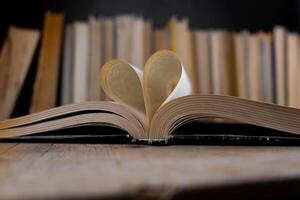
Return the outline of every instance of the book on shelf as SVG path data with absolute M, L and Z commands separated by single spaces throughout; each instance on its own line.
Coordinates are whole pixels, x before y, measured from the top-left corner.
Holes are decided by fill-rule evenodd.
M 155 52 L 162 49 L 168 49 L 170 46 L 170 38 L 168 36 L 168 31 L 164 29 L 155 29 L 157 30 L 153 30 L 153 36 L 152 34 L 153 44 L 153 51 Z
M 179 127 L 188 122 L 200 120 L 204 118 L 213 120 L 216 118 L 221 118 L 286 132 L 286 137 L 294 136 L 295 137 L 299 136 L 300 130 L 300 110 L 298 109 L 262 102 L 248 100 L 230 96 L 192 94 L 192 83 L 180 59 L 174 52 L 167 50 L 161 50 L 152 55 L 147 61 L 143 71 L 122 60 L 115 59 L 107 62 L 102 68 L 100 74 L 100 82 L 103 89 L 108 96 L 116 102 L 105 101 L 78 103 L 55 108 L 25 116 L 0 122 L 0 138 L 12 138 L 25 136 L 43 132 L 87 125 L 106 126 L 116 127 L 127 132 L 136 140 L 152 142 L 157 141 L 166 141 L 172 137 L 172 133 Z M 97 134 L 105 134 L 103 131 Z
M 37 73 L 35 79 L 34 87 L 33 91 L 31 104 L 30 111 L 32 113 L 55 107 L 56 106 L 57 88 L 59 74 L 60 56 L 60 51 L 61 47 L 63 30 L 64 20 L 64 15 L 59 13 L 46 12 L 44 22 L 41 45 L 38 63 Z
M 249 75 L 249 79 L 251 83 L 249 85 L 249 99 L 256 101 L 260 101 L 262 100 L 261 95 L 262 97 L 261 88 L 261 78 L 260 57 L 260 49 L 259 38 L 255 35 L 250 35 L 248 40 L 249 54 L 249 72 L 248 70 Z
M 232 34 L 228 32 L 220 31 L 212 31 L 211 34 L 211 57 L 212 55 L 211 64 L 212 75 L 213 89 L 213 93 L 221 95 L 229 95 L 236 96 L 236 88 L 235 80 L 236 78 L 234 52 L 233 46 L 234 46 Z
M 177 20 L 174 16 L 170 21 L 169 25 L 170 29 L 170 49 L 174 51 L 178 54 L 182 61 L 192 82 L 193 90 L 194 93 L 197 93 L 198 89 L 196 69 L 195 65 L 193 47 L 193 40 L 191 32 L 189 28 L 188 19 Z
M 116 42 L 115 38 L 116 36 L 115 32 L 116 33 L 115 29 L 116 29 L 113 18 L 104 18 L 103 27 L 103 59 L 106 61 L 110 60 L 114 58 L 115 58 L 116 48 Z
M 65 29 L 64 37 L 63 52 L 62 71 L 61 93 L 61 97 L 60 104 L 63 105 L 71 104 L 73 101 L 73 70 L 74 56 L 73 52 L 74 46 L 74 30 L 72 25 L 67 25 Z
M 274 37 L 273 39 L 274 43 L 275 55 L 275 67 L 276 71 L 275 75 L 276 85 L 276 103 L 280 105 L 287 105 L 287 67 L 286 65 L 287 61 L 287 57 L 286 52 L 287 54 L 286 47 L 286 31 L 283 27 L 277 26 L 275 26 L 273 32 Z
M 211 67 L 211 57 L 209 52 L 210 48 L 209 39 L 210 36 L 208 32 L 202 31 L 198 31 L 198 30 L 194 32 L 195 48 L 195 55 L 196 69 L 197 75 L 196 73 L 198 84 L 198 92 L 202 94 L 211 94 L 212 92 L 212 87 L 211 89 L 212 83 L 212 71 L 210 65 Z
M 73 100 L 65 104 L 90 100 L 105 100 L 109 99 L 101 90 L 98 85 L 94 84 L 97 72 L 105 62 L 113 58 L 123 59 L 143 70 L 143 66 L 149 54 L 162 49 L 170 49 L 176 52 L 182 61 L 192 82 L 193 88 L 193 93 L 229 95 L 253 100 L 276 103 L 282 105 L 300 107 L 289 101 L 297 102 L 297 96 L 299 92 L 291 88 L 295 78 L 291 77 L 293 73 L 289 66 L 298 65 L 298 61 L 292 58 L 294 54 L 289 49 L 288 41 L 289 31 L 277 25 L 272 32 L 266 32 L 260 31 L 252 33 L 246 30 L 239 32 L 234 32 L 226 30 L 205 30 L 191 29 L 186 18 L 179 20 L 175 17 L 171 18 L 167 26 L 160 28 L 153 28 L 151 21 L 135 15 L 118 15 L 114 17 L 94 17 L 86 21 L 80 21 L 90 27 L 94 24 L 99 27 L 87 28 L 87 34 L 75 38 L 70 45 L 74 46 L 71 57 L 72 61 L 71 71 L 74 75 L 72 85 L 72 92 L 67 92 L 63 89 L 61 95 L 63 99 L 66 95 L 73 96 L 68 98 Z M 76 48 L 76 44 L 81 40 L 87 41 L 80 49 Z M 86 98 L 75 101 L 77 94 L 85 94 Z M 68 52 L 64 51 L 63 60 L 71 60 Z M 68 85 L 63 82 L 69 82 L 68 78 L 62 78 L 62 85 Z M 70 26 L 76 26 L 78 21 L 74 21 Z M 77 65 L 81 59 L 82 66 Z M 294 43 L 294 48 L 300 44 Z M 300 36 L 295 33 L 295 38 Z M 85 55 L 89 55 L 84 60 Z M 79 76 L 82 80 L 78 81 Z
M 18 97 L 24 82 L 30 66 L 39 41 L 40 33 L 38 30 L 28 29 L 11 26 L 8 31 L 7 37 L 4 42 L 3 46 L 1 50 L 0 61 L 0 120 L 6 119 L 10 117 L 12 113 Z
M 88 82 L 87 87 L 87 91 L 88 95 L 87 100 L 90 101 L 96 101 L 102 99 L 101 89 L 99 84 L 94 84 L 98 82 L 98 76 L 100 68 L 104 63 L 102 54 L 103 56 L 102 50 L 103 42 L 102 37 L 103 39 L 103 20 L 102 18 L 98 18 L 98 19 L 93 16 L 92 15 L 89 19 L 88 27 L 89 26 L 88 30 L 89 34 L 88 35 L 88 65 L 87 70 L 88 74 L 87 81 Z
M 249 73 L 249 49 L 247 44 L 250 32 L 246 31 L 242 31 L 244 32 L 235 33 L 233 37 L 234 37 L 234 47 L 236 55 L 235 57 L 236 71 L 236 77 L 237 77 L 236 81 L 237 87 L 237 92 L 238 96 L 242 98 L 248 99 L 250 98 L 249 89 L 249 83 L 250 85 L 248 73 Z
M 299 76 L 300 72 L 300 59 L 299 61 L 300 49 L 299 50 L 300 41 L 298 35 L 295 33 L 288 33 L 287 36 L 287 51 L 287 75 L 288 79 L 287 86 L 287 97 L 288 95 L 287 102 L 286 102 L 288 106 L 293 107 L 300 108 L 300 94 L 299 90 L 300 82 Z
M 131 48 L 132 37 L 131 30 L 132 30 L 135 17 L 131 15 L 121 15 L 123 16 L 118 16 L 115 18 L 116 34 L 116 57 L 120 59 L 128 60 L 128 61 L 132 59 Z
M 73 78 L 73 102 L 76 103 L 87 101 L 88 101 L 88 80 L 89 70 L 88 66 L 89 62 L 89 51 L 88 53 L 89 45 L 89 30 L 88 23 L 86 22 L 81 21 L 77 21 L 73 24 L 74 28 L 74 51 Z

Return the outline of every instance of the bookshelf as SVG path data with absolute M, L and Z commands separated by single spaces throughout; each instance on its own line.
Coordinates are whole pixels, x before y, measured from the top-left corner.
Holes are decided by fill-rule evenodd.
M 166 22 L 171 16 L 175 15 L 179 17 L 188 17 L 190 21 L 190 27 L 194 29 L 198 28 L 203 29 L 226 29 L 238 31 L 246 28 L 251 31 L 262 30 L 271 30 L 274 25 L 282 25 L 290 30 L 300 30 L 300 18 L 299 14 L 300 4 L 300 0 L 282 1 L 274 1 L 268 0 L 264 1 L 252 0 L 243 1 L 233 0 L 222 2 L 215 0 L 206 0 L 204 1 L 190 0 L 183 1 L 179 0 L 155 0 L 157 1 L 147 0 L 142 1 L 136 0 L 91 0 L 87 1 L 83 0 L 74 1 L 68 0 L 50 0 L 40 1 L 34 0 L 20 1 L 12 0 L 3 2 L 0 11 L 0 41 L 3 41 L 8 25 L 13 24 L 17 26 L 35 28 L 41 29 L 43 24 L 43 17 L 46 10 L 61 12 L 65 13 L 67 23 L 76 20 L 83 20 L 88 18 L 89 14 L 112 16 L 119 14 L 131 13 L 140 15 L 152 20 L 155 27 L 163 27 Z M 13 116 L 18 116 L 28 113 L 36 68 L 38 55 L 36 55 L 19 98 Z

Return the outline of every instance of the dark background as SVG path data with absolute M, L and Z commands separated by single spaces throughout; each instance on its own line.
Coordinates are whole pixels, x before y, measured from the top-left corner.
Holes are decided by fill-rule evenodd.
M 7 25 L 12 24 L 29 27 L 38 28 L 42 27 L 44 11 L 48 10 L 62 12 L 66 15 L 67 23 L 79 19 L 87 19 L 88 15 L 92 14 L 108 16 L 113 16 L 117 14 L 128 13 L 132 13 L 144 16 L 153 20 L 155 27 L 162 27 L 169 18 L 173 15 L 181 17 L 185 16 L 190 18 L 190 24 L 192 28 L 201 28 L 205 29 L 212 28 L 224 28 L 232 30 L 239 30 L 247 28 L 253 31 L 258 29 L 269 30 L 275 25 L 283 25 L 292 30 L 299 29 L 300 24 L 299 19 L 299 13 L 300 5 L 299 0 L 283 0 L 279 1 L 271 0 L 228 0 L 224 1 L 218 0 L 75 0 L 16 0 L 7 0 L 1 2 L 0 13 L 0 25 L 1 35 L 5 32 Z
M 282 25 L 292 31 L 299 31 L 300 27 L 300 0 L 283 0 L 279 1 L 271 0 L 228 0 L 224 1 L 218 0 L 75 0 L 6 0 L 1 2 L 0 11 L 0 45 L 6 35 L 7 27 L 11 24 L 18 26 L 42 29 L 44 12 L 47 10 L 61 12 L 65 13 L 67 23 L 77 20 L 86 20 L 90 14 L 109 16 L 113 16 L 117 14 L 131 13 L 143 16 L 148 19 L 152 19 L 155 27 L 163 27 L 169 18 L 174 15 L 181 17 L 188 17 L 190 20 L 190 27 L 194 29 L 196 28 L 203 29 L 226 29 L 238 31 L 244 29 L 248 29 L 251 31 L 262 30 L 271 31 L 274 25 Z M 38 50 L 22 91 L 15 110 L 13 116 L 19 116 L 27 113 L 30 104 L 31 94 L 36 68 L 38 54 Z

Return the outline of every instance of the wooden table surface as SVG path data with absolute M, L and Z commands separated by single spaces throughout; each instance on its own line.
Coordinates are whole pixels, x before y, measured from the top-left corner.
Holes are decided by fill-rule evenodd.
M 300 147 L 214 146 L 195 146 L 191 145 L 163 146 L 100 144 L 63 144 L 41 143 L 0 143 L 0 199 L 28 199 L 45 197 L 50 198 L 62 197 L 69 198 L 77 197 L 102 198 L 117 198 L 158 197 L 162 199 L 179 198 L 190 196 L 197 197 L 203 195 L 217 198 L 221 196 L 230 198 L 237 197 L 252 197 L 248 194 L 258 194 L 269 197 L 276 195 L 296 195 L 300 190 Z M 263 191 L 258 193 L 252 191 Z

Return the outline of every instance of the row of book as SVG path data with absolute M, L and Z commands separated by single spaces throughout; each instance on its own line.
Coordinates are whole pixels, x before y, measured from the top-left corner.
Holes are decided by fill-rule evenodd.
M 297 33 L 290 32 L 279 26 L 274 27 L 273 32 L 265 32 L 261 31 L 253 33 L 247 31 L 235 32 L 220 30 L 190 30 L 187 19 L 178 20 L 172 17 L 164 29 L 152 29 L 151 22 L 140 17 L 128 15 L 129 16 L 118 16 L 114 18 L 96 18 L 92 17 L 86 22 L 75 22 L 67 26 L 64 60 L 64 71 L 63 80 L 64 86 L 62 96 L 62 104 L 92 100 L 105 100 L 106 96 L 102 94 L 98 83 L 97 85 L 99 67 L 112 58 L 124 59 L 133 65 L 142 69 L 145 62 L 151 54 L 160 49 L 171 49 L 177 53 L 186 68 L 192 82 L 195 93 L 229 95 L 265 102 L 300 108 L 300 95 L 298 79 L 300 73 L 299 52 L 299 37 Z M 70 78 L 70 74 L 75 75 Z
M 123 15 L 109 18 L 90 16 L 87 21 L 75 21 L 65 26 L 63 14 L 46 12 L 42 34 L 37 30 L 10 27 L 5 41 L 1 49 L 0 60 L 0 119 L 9 118 L 23 84 L 34 54 L 38 47 L 39 38 L 41 38 L 37 71 L 32 98 L 32 104 L 30 109 L 32 113 L 48 109 L 56 106 L 57 91 L 61 92 L 61 105 L 89 101 L 107 100 L 100 87 L 99 80 L 99 70 L 106 61 L 115 58 L 123 59 L 142 70 L 145 62 L 150 55 L 160 49 L 170 49 L 176 52 L 182 61 L 192 82 L 194 93 L 231 95 L 254 100 L 300 108 L 300 91 L 298 91 L 299 58 L 299 34 L 289 32 L 280 26 L 275 27 L 272 32 L 263 32 L 251 33 L 247 31 L 239 32 L 233 32 L 222 30 L 190 30 L 187 19 L 181 19 L 171 18 L 164 28 L 154 30 L 150 20 L 146 20 L 141 17 L 132 15 Z M 57 82 L 61 75 L 61 84 Z

